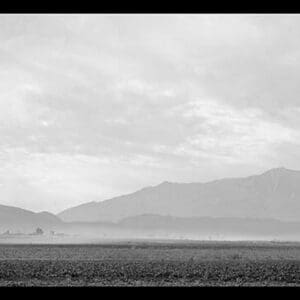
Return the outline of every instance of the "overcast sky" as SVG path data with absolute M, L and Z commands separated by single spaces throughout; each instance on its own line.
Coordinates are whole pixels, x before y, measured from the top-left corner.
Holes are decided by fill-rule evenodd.
M 45 210 L 56 212 L 71 206 L 90 201 L 99 201 L 164 181 L 179 182 L 202 182 L 225 177 L 236 177 L 257 174 L 274 167 L 300 168 L 300 16 L 296 15 L 0 15 L 0 203 L 38 211 Z

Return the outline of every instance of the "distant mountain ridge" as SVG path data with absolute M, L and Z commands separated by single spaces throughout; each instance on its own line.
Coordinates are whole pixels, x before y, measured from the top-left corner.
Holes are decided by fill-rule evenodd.
M 261 174 L 242 178 L 227 178 L 204 183 L 175 183 L 165 182 L 153 187 L 147 187 L 133 193 L 116 197 L 100 202 L 92 202 L 68 209 L 58 214 L 61 219 L 67 222 L 118 222 L 125 218 L 148 214 L 188 218 L 201 217 L 234 218 L 276 219 L 284 221 L 300 221 L 300 171 L 296 171 L 283 168 L 275 168 Z
M 60 218 L 51 213 L 47 212 L 34 213 L 34 212 L 16 207 L 0 205 L 0 230 L 3 231 L 9 230 L 10 231 L 30 232 L 34 230 L 38 227 L 43 227 L 43 229 L 52 229 L 58 227 L 63 223 Z

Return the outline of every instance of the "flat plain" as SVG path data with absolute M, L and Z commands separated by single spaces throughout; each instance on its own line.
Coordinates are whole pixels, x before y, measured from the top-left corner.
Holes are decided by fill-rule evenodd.
M 120 241 L 94 244 L 47 244 L 0 244 L 0 286 L 7 286 L 266 286 L 300 286 L 300 243 L 268 242 L 228 242 L 152 241 Z

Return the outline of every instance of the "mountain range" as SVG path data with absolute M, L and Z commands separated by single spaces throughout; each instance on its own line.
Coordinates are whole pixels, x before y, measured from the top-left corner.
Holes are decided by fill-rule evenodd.
M 58 214 L 63 221 L 70 222 L 80 221 L 81 222 L 117 222 L 125 218 L 146 214 L 154 214 L 164 216 L 171 216 L 188 218 L 195 217 L 213 217 L 275 219 L 283 221 L 300 221 L 300 171 L 289 170 L 284 168 L 276 168 L 268 171 L 262 174 L 243 178 L 228 178 L 205 183 L 175 183 L 165 182 L 153 187 L 147 187 L 133 193 L 117 197 L 100 202 L 92 202 L 88 203 L 68 209 Z
M 267 239 L 282 238 L 300 240 L 300 171 L 289 170 L 284 168 L 276 168 L 262 174 L 241 178 L 228 178 L 205 183 L 178 183 L 164 182 L 156 186 L 146 187 L 133 193 L 117 197 L 100 202 L 91 202 L 78 206 L 70 208 L 56 215 L 46 212 L 36 213 L 16 207 L 0 205 L 0 230 L 15 230 L 29 232 L 38 227 L 48 230 L 58 230 L 69 233 L 97 237 L 126 238 L 149 237 L 206 238 L 210 237 L 223 239 L 240 238 L 254 239 L 259 237 Z

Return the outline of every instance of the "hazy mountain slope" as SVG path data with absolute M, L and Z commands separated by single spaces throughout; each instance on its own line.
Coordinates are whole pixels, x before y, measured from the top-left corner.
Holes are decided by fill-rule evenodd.
M 38 227 L 45 229 L 54 229 L 61 225 L 62 221 L 56 216 L 52 214 L 47 212 L 35 213 L 30 211 L 15 207 L 0 205 L 0 230 L 3 231 L 9 230 L 12 231 L 29 232 L 34 230 Z
M 194 233 L 217 237 L 224 235 L 235 235 L 240 234 L 246 238 L 250 236 L 253 237 L 266 236 L 267 235 L 275 237 L 291 236 L 296 237 L 300 240 L 300 222 L 282 222 L 277 220 L 269 219 L 232 218 L 213 218 L 209 217 L 187 218 L 172 217 L 168 216 L 148 215 L 142 215 L 124 219 L 118 223 L 118 226 L 125 228 L 137 229 L 141 231 L 161 231 L 174 232 L 188 234 Z
M 148 187 L 131 194 L 125 195 L 101 202 L 92 202 L 68 209 L 62 212 L 58 216 L 65 221 L 81 221 L 85 222 L 104 221 L 111 221 L 116 222 L 127 217 L 145 214 L 153 214 L 174 216 L 181 217 L 199 217 L 203 216 L 216 217 L 228 217 L 271 218 L 289 221 L 300 221 L 300 171 L 289 170 L 282 168 L 278 168 L 266 172 L 260 175 L 252 176 L 244 178 L 232 178 L 219 180 L 207 183 L 170 183 L 166 182 L 154 187 Z

